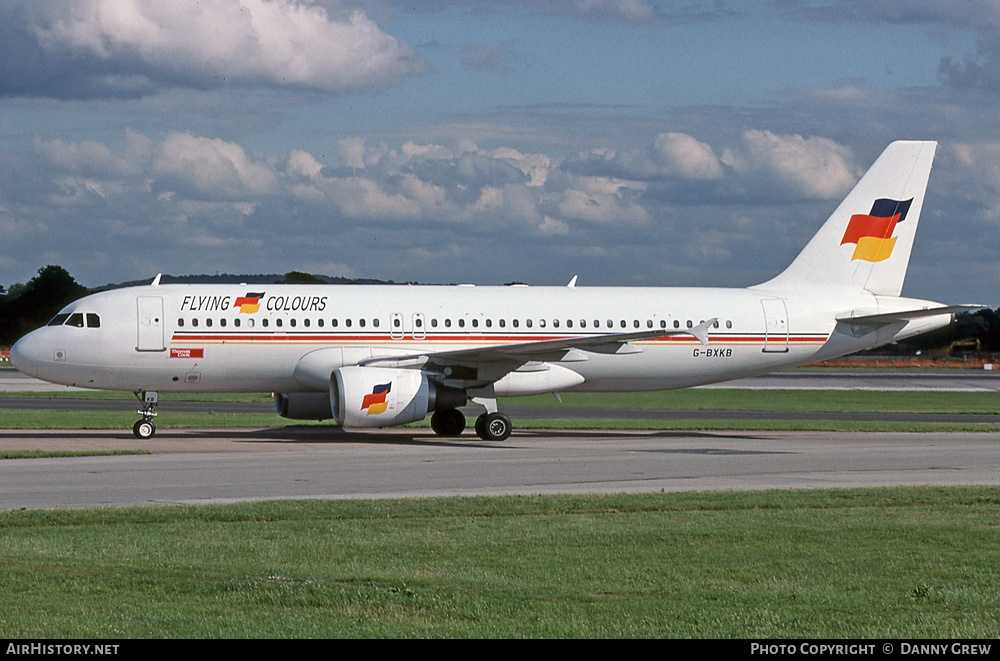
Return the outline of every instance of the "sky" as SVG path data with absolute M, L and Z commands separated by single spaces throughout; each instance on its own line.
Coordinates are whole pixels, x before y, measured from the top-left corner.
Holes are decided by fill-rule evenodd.
M 305 272 L 397 282 L 562 285 L 578 274 L 578 285 L 745 286 L 768 280 L 789 263 L 886 146 L 899 138 L 940 142 L 903 294 L 947 303 L 1000 303 L 1000 0 L 787 0 L 726 2 L 721 0 L 212 0 L 0 0 L 0 286 L 27 281 L 48 264 L 62 265 L 86 287 L 169 274 Z

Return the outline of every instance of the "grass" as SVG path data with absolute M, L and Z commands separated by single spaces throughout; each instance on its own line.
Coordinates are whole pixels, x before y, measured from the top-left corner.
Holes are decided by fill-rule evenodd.
M 619 393 L 563 393 L 561 405 L 550 395 L 503 398 L 501 404 L 544 407 L 555 412 L 563 408 L 583 408 L 600 407 L 616 409 L 709 410 L 832 412 L 872 412 L 995 414 L 1000 410 L 1000 392 L 897 391 L 710 389 L 690 388 L 664 391 Z M 160 393 L 160 401 L 167 407 L 171 401 L 204 401 L 269 403 L 273 400 L 267 393 Z M 58 399 L 76 399 L 137 401 L 131 392 L 79 391 L 1 393 L 0 397 Z
M 9 459 L 21 459 L 42 458 L 65 457 L 100 456 L 110 456 L 129 455 L 150 454 L 148 450 L 140 449 L 132 450 L 90 450 L 68 451 L 32 450 L 0 450 L 0 460 Z
M 529 419 L 513 418 L 514 429 L 698 430 L 716 430 L 870 432 L 1000 432 L 1000 423 L 987 423 L 825 420 L 818 413 L 816 419 L 800 420 L 758 420 L 724 419 L 637 420 L 625 418 L 601 419 Z M 37 410 L 5 410 L 0 418 L 0 429 L 131 429 L 137 414 L 123 412 Z M 310 425 L 333 425 L 332 421 L 286 421 L 272 414 L 204 413 L 173 412 L 161 409 L 161 415 L 154 421 L 158 429 L 217 428 L 268 428 Z M 429 418 L 406 426 L 413 429 L 430 428 Z
M 562 395 L 563 406 L 572 408 L 602 407 L 624 409 L 781 411 L 877 413 L 881 412 L 928 413 L 996 414 L 1000 409 L 1000 392 L 903 391 L 815 390 L 700 389 L 699 388 L 649 392 L 627 393 L 566 393 Z M 561 408 L 551 395 L 505 398 L 503 403 Z
M 921 422 L 826 420 L 823 413 L 916 413 L 995 414 L 1000 410 L 1000 392 L 825 391 L 712 389 L 682 389 L 644 393 L 565 393 L 561 405 L 550 396 L 505 398 L 500 405 L 538 407 L 546 417 L 542 419 L 514 419 L 515 428 L 564 429 L 756 430 L 874 432 L 966 431 L 997 432 L 1000 428 L 996 423 L 966 422 Z M 269 395 L 250 393 L 172 394 L 161 396 L 160 414 L 155 423 L 160 428 L 227 427 L 274 427 L 289 423 L 272 414 L 194 413 L 169 410 L 171 401 L 269 402 Z M 0 418 L 0 429 L 129 429 L 137 417 L 134 411 L 109 412 L 56 410 L 7 409 Z M 807 420 L 714 420 L 710 411 L 787 411 L 816 413 Z M 704 418 L 675 420 L 640 420 L 630 416 L 629 410 L 685 410 L 706 411 Z M 132 400 L 132 393 L 66 392 L 62 393 L 21 393 L 16 395 L 58 399 L 93 399 Z M 604 420 L 561 418 L 564 413 L 577 409 L 595 407 L 609 409 Z M 318 424 L 310 421 L 295 421 L 290 424 Z M 430 425 L 426 420 L 412 426 L 425 427 Z
M 984 487 L 673 494 L 279 502 L 217 506 L 68 511 L 0 512 L 0 633 L 8 638 L 255 637 L 435 637 L 994 638 L 999 634 L 1000 490 Z
M 0 429 L 130 429 L 139 416 L 134 412 L 81 411 L 28 409 L 24 410 L 11 409 L 3 411 L 0 417 Z M 245 427 L 275 427 L 287 422 L 275 414 L 204 413 L 172 412 L 161 406 L 161 415 L 155 419 L 156 428 Z M 294 424 L 319 424 L 306 421 L 294 421 Z

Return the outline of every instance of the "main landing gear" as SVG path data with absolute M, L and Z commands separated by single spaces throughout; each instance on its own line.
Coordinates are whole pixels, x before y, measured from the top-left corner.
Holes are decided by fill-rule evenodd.
M 495 411 L 484 413 L 477 418 L 475 425 L 476 432 L 480 439 L 487 441 L 504 441 L 510 436 L 512 425 L 509 417 L 502 413 Z M 466 422 L 464 414 L 456 409 L 445 409 L 431 414 L 431 427 L 438 436 L 453 437 L 460 436 L 464 431 Z
M 147 440 L 153 437 L 156 430 L 153 420 L 157 414 L 155 410 L 158 403 L 158 393 L 155 391 L 135 391 L 134 394 L 144 407 L 137 412 L 143 417 L 133 425 L 133 433 L 135 437 L 143 440 Z
M 489 441 L 504 441 L 509 437 L 512 430 L 512 426 L 510 418 L 505 414 L 498 412 L 491 413 L 487 412 L 479 416 L 475 424 L 475 429 L 477 434 L 482 440 Z

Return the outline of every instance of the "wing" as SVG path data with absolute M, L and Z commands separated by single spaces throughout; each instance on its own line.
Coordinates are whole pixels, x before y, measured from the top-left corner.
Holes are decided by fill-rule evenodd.
M 693 336 L 704 345 L 708 344 L 708 330 L 718 319 L 712 318 L 691 328 L 672 330 L 663 329 L 626 333 L 616 333 L 563 338 L 530 342 L 512 343 L 404 356 L 373 357 L 362 360 L 358 365 L 433 370 L 451 378 L 483 383 L 494 381 L 530 362 L 572 361 L 579 351 L 621 354 L 641 353 L 641 349 L 630 344 L 634 342 L 681 335 Z M 581 356 L 577 360 L 586 359 Z

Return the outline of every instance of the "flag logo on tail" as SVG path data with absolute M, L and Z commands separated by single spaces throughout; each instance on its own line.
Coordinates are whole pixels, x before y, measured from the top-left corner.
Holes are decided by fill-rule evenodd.
M 264 296 L 264 292 L 258 293 L 247 293 L 245 296 L 237 297 L 233 307 L 238 307 L 241 314 L 252 314 L 258 312 L 260 306 L 259 301 Z
M 904 221 L 913 199 L 902 201 L 883 198 L 875 201 L 869 214 L 858 214 L 852 215 L 840 245 L 851 243 L 857 244 L 851 259 L 873 262 L 885 261 L 892 253 L 897 237 L 892 236 L 897 224 Z
M 386 410 L 388 405 L 386 401 L 386 398 L 391 389 L 391 382 L 385 384 L 375 385 L 372 393 L 364 396 L 361 408 L 361 410 L 367 409 L 367 415 L 374 415 L 382 413 Z

